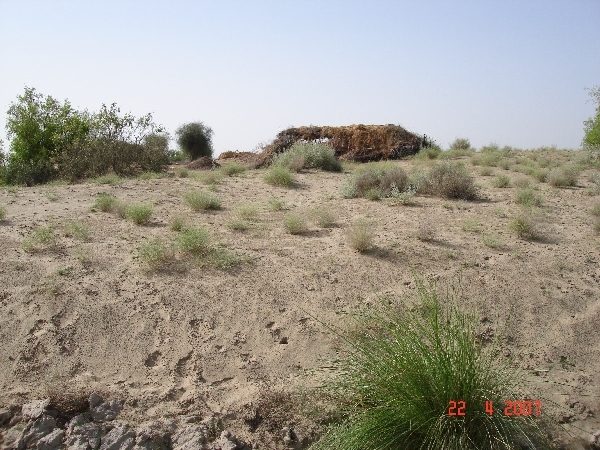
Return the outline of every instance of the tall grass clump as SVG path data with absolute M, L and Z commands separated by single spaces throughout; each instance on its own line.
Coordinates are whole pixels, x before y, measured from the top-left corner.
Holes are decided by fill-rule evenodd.
M 125 216 L 136 224 L 139 225 L 143 225 L 148 223 L 153 213 L 153 206 L 149 204 L 137 203 L 126 206 Z
M 310 215 L 313 220 L 319 227 L 324 228 L 328 228 L 333 227 L 336 221 L 336 214 L 330 209 L 323 207 L 316 207 L 311 211 Z
M 184 200 L 187 205 L 194 211 L 209 210 L 216 210 L 221 208 L 221 203 L 219 199 L 212 193 L 200 190 L 194 190 L 189 192 L 184 195 Z
M 23 250 L 28 253 L 33 253 L 41 250 L 56 247 L 57 239 L 52 226 L 39 226 L 23 241 L 22 246 Z
M 280 166 L 272 166 L 267 173 L 264 178 L 267 183 L 275 186 L 279 186 L 288 187 L 292 186 L 295 180 L 293 174 L 288 168 Z
M 445 198 L 452 199 L 473 200 L 478 198 L 478 191 L 473 179 L 463 167 L 449 162 L 445 162 L 433 167 L 428 174 L 428 184 L 427 189 L 428 193 Z
M 532 217 L 526 214 L 520 214 L 510 220 L 509 225 L 509 229 L 515 232 L 520 239 L 527 240 L 534 240 L 540 237 L 540 235 L 536 223 Z
M 327 171 L 339 172 L 342 171 L 342 164 L 336 157 L 334 149 L 329 145 L 325 143 L 309 142 L 295 142 L 289 149 L 276 156 L 273 160 L 272 165 L 286 168 L 292 171 L 298 172 L 303 169 L 319 169 Z
M 438 159 L 443 153 L 440 147 L 436 145 L 426 147 L 422 147 L 417 154 L 413 155 L 413 159 L 422 160 L 431 160 Z
M 105 184 L 115 186 L 121 185 L 124 181 L 124 179 L 116 174 L 114 173 L 111 173 L 104 175 L 91 179 L 90 181 L 96 184 Z
M 384 301 L 367 312 L 352 316 L 350 332 L 331 325 L 330 329 L 345 341 L 349 352 L 338 364 L 336 374 L 326 382 L 325 391 L 334 399 L 342 420 L 330 426 L 323 437 L 310 448 L 317 450 L 382 450 L 403 449 L 482 450 L 507 450 L 527 448 L 540 448 L 546 444 L 538 423 L 530 416 L 515 417 L 502 415 L 505 400 L 514 398 L 522 386 L 519 371 L 499 351 L 501 337 L 486 346 L 477 337 L 478 317 L 475 312 L 464 312 L 453 298 L 440 299 L 434 287 L 427 286 L 417 279 L 417 298 L 413 306 L 402 300 L 390 306 Z M 449 415 L 450 401 L 465 401 L 464 416 Z M 485 410 L 486 401 L 493 401 L 494 412 L 491 416 Z

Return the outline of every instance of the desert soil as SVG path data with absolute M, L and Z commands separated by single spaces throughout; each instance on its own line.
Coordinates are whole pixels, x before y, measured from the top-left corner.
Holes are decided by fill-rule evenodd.
M 98 391 L 127 401 L 121 418 L 137 421 L 189 413 L 221 415 L 230 431 L 252 443 L 253 434 L 239 411 L 274 389 L 293 390 L 318 384 L 339 353 L 341 343 L 322 323 L 340 324 L 340 312 L 352 311 L 383 296 L 406 298 L 415 292 L 414 274 L 436 283 L 440 291 L 460 286 L 458 301 L 477 310 L 488 338 L 501 331 L 510 315 L 508 339 L 501 352 L 524 370 L 533 396 L 541 399 L 543 413 L 577 439 L 586 439 L 600 427 L 600 237 L 594 233 L 590 211 L 600 197 L 586 194 L 592 171 L 583 172 L 577 187 L 560 189 L 530 179 L 545 202 L 537 214 L 543 237 L 534 241 L 521 240 L 508 227 L 509 220 L 522 209 L 514 200 L 517 187 L 498 189 L 472 168 L 485 200 L 465 202 L 418 195 L 413 206 L 391 206 L 384 201 L 341 198 L 339 191 L 349 174 L 308 171 L 297 175 L 297 187 L 287 189 L 266 184 L 263 170 L 250 170 L 217 183 L 215 193 L 223 202 L 220 211 L 191 212 L 181 197 L 192 188 L 208 188 L 195 178 L 130 179 L 117 186 L 90 183 L 0 189 L 0 204 L 7 208 L 6 220 L 0 223 L 0 407 L 15 405 L 62 390 Z M 198 265 L 190 261 L 149 273 L 136 249 L 154 236 L 172 242 L 177 234 L 169 226 L 175 216 L 208 228 L 214 243 L 242 258 L 242 263 L 227 269 Z M 141 226 L 110 213 L 90 210 L 99 193 L 109 193 L 124 201 L 154 203 L 154 214 L 149 224 Z M 333 228 L 321 228 L 309 221 L 309 232 L 292 236 L 283 226 L 284 215 L 295 211 L 307 217 L 316 206 L 332 211 L 338 217 Z M 375 249 L 361 254 L 350 246 L 347 235 L 350 225 L 362 217 L 373 222 Z M 26 253 L 21 244 L 38 226 L 53 226 L 57 244 Z M 253 205 L 259 210 L 245 232 L 228 228 L 240 205 Z M 70 221 L 75 221 L 90 230 L 87 242 L 67 233 Z M 418 228 L 425 223 L 433 225 L 436 238 L 427 242 L 418 239 Z M 266 203 L 273 197 L 283 200 L 289 209 L 269 212 Z M 506 173 L 514 180 L 528 177 L 495 167 L 494 174 Z M 398 164 L 410 173 L 417 163 L 401 160 Z M 492 234 L 498 247 L 487 247 L 483 241 Z

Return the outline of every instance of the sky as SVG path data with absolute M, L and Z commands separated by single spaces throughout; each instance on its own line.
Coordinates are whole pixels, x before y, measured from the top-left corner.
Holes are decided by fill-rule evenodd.
M 284 128 L 307 125 L 398 124 L 417 134 L 425 134 L 445 148 L 457 137 L 468 138 L 476 148 L 493 143 L 527 149 L 555 145 L 561 148 L 579 148 L 583 137 L 583 121 L 593 116 L 596 107 L 586 89 L 600 84 L 600 0 L 482 0 L 470 1 L 314 0 L 112 1 L 108 0 L 28 1 L 0 0 L 0 139 L 5 139 L 6 110 L 28 86 L 62 101 L 68 99 L 75 108 L 96 111 L 104 104 L 117 103 L 121 110 L 139 116 L 149 113 L 173 135 L 181 124 L 200 120 L 212 129 L 215 154 L 228 150 L 251 151 L 260 143 L 269 142 Z

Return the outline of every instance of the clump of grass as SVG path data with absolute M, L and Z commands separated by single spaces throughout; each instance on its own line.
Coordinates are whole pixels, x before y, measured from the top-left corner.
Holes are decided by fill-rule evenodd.
M 98 184 L 104 184 L 116 186 L 121 185 L 124 181 L 124 179 L 113 173 L 111 173 L 95 178 L 91 179 L 92 182 Z
M 355 250 L 362 253 L 367 251 L 373 248 L 374 235 L 373 228 L 373 224 L 369 221 L 363 219 L 355 222 L 348 231 L 348 238 L 350 246 Z
M 594 205 L 590 212 L 591 212 L 592 215 L 596 216 L 600 216 L 600 204 L 595 204 L 597 205 Z M 1 219 L 1 214 L 0 217 Z
M 364 197 L 369 200 L 373 201 L 377 201 L 380 200 L 381 196 L 381 191 L 377 188 L 371 188 L 364 193 Z
M 45 197 L 52 202 L 54 202 L 60 199 L 60 195 L 58 193 L 55 189 L 47 189 L 44 193 Z
M 244 231 L 249 230 L 250 226 L 247 221 L 239 219 L 235 219 L 229 222 L 228 222 L 227 226 L 230 230 L 235 231 Z
M 594 224 L 594 230 L 596 234 L 600 234 L 600 220 L 596 220 Z
M 428 182 L 427 191 L 432 194 L 445 198 L 454 199 L 473 200 L 478 197 L 477 187 L 474 184 L 473 179 L 464 168 L 458 165 L 447 162 L 433 167 L 428 174 Z
M 308 230 L 307 224 L 304 216 L 296 213 L 289 213 L 284 218 L 284 226 L 287 231 L 291 234 L 296 235 L 306 233 Z
M 176 216 L 171 219 L 170 226 L 171 230 L 178 232 L 182 230 L 185 226 L 186 222 L 184 218 L 180 216 Z
M 31 234 L 23 241 L 22 246 L 23 250 L 28 253 L 33 253 L 41 250 L 47 248 L 51 248 L 55 247 L 57 242 L 55 233 L 51 226 L 40 226 L 34 230 L 32 234 Z
M 235 161 L 234 161 L 223 164 L 220 168 L 219 171 L 225 175 L 230 177 L 237 175 L 246 171 L 248 167 L 245 165 Z
M 286 205 L 284 201 L 280 199 L 273 197 L 267 201 L 267 209 L 270 211 L 280 211 L 286 209 Z
M 205 228 L 198 226 L 189 226 L 182 229 L 178 234 L 176 238 L 176 241 L 180 250 L 184 253 L 198 255 L 206 253 L 210 248 L 210 236 L 208 232 Z
M 90 234 L 88 229 L 84 225 L 79 222 L 71 220 L 68 225 L 66 229 L 65 236 L 68 237 L 73 237 L 84 242 L 88 242 L 90 239 Z
M 492 248 L 498 248 L 502 246 L 502 241 L 500 236 L 496 233 L 487 233 L 482 235 L 482 241 L 487 247 Z
M 256 218 L 258 214 L 258 208 L 256 205 L 248 204 L 244 204 L 238 206 L 235 210 L 235 214 L 240 217 L 247 220 L 251 220 Z
M 531 185 L 531 180 L 525 177 L 518 177 L 514 182 L 515 186 L 519 187 L 520 188 L 529 188 Z
M 431 222 L 427 221 L 421 221 L 418 226 L 416 235 L 419 240 L 426 242 L 431 242 L 435 241 L 437 232 L 435 226 Z
M 176 169 L 175 172 L 176 177 L 181 178 L 187 178 L 189 175 L 189 170 L 185 167 L 180 167 Z
M 351 330 L 343 330 L 332 324 L 328 327 L 346 343 L 348 350 L 337 364 L 335 375 L 326 382 L 325 391 L 333 401 L 340 417 L 311 448 L 316 450 L 413 449 L 497 449 L 546 448 L 546 439 L 532 416 L 523 416 L 516 420 L 500 413 L 488 414 L 483 407 L 473 407 L 468 405 L 485 405 L 488 400 L 494 405 L 504 405 L 504 401 L 522 390 L 522 374 L 511 360 L 504 358 L 499 350 L 503 342 L 503 332 L 490 345 L 477 338 L 479 315 L 474 311 L 464 311 L 454 297 L 440 298 L 434 286 L 426 286 L 418 279 L 415 301 L 385 301 L 366 312 L 349 316 Z M 458 401 L 465 402 L 464 416 L 456 416 Z M 456 402 L 454 416 L 449 414 L 452 399 Z
M 408 181 L 408 177 L 402 168 L 390 163 L 369 163 L 361 168 L 342 186 L 341 193 L 342 197 L 347 198 L 364 197 L 373 200 L 377 200 L 382 197 L 390 197 L 393 187 L 402 192 L 407 187 Z
M 577 185 L 577 183 L 580 171 L 577 167 L 573 165 L 569 165 L 561 168 L 556 168 L 551 170 L 547 175 L 546 180 L 549 185 L 556 187 L 572 187 Z
M 218 268 L 224 270 L 231 268 L 249 260 L 246 256 L 234 253 L 220 244 L 207 253 L 200 262 L 199 260 L 200 266 L 209 266 Z
M 215 185 L 221 182 L 224 176 L 220 171 L 216 170 L 205 170 L 207 171 L 195 172 L 189 176 L 205 185 Z
M 547 180 L 548 175 L 548 171 L 543 169 L 534 169 L 530 174 L 533 178 L 540 182 L 546 182 Z
M 157 179 L 165 178 L 166 174 L 159 172 L 144 172 L 138 176 L 138 179 L 142 180 L 146 180 Z
M 137 203 L 126 206 L 125 217 L 131 220 L 138 225 L 143 225 L 148 223 L 153 213 L 153 206 L 150 204 Z
M 189 192 L 184 195 L 184 200 L 189 207 L 194 211 L 207 210 L 217 210 L 221 208 L 221 203 L 219 199 L 212 193 L 200 190 L 194 190 Z
M 461 227 L 463 231 L 470 232 L 479 232 L 482 230 L 478 221 L 474 219 L 466 219 L 461 223 Z
M 114 196 L 106 193 L 100 193 L 97 197 L 95 202 L 92 208 L 99 210 L 103 212 L 111 212 L 114 207 L 118 199 Z
M 483 176 L 492 176 L 493 174 L 493 169 L 487 165 L 480 170 L 480 174 Z
M 413 159 L 422 160 L 433 160 L 438 158 L 442 155 L 442 151 L 440 147 L 433 145 L 435 146 L 425 147 L 421 148 L 418 153 L 413 156 Z
M 158 270 L 175 258 L 173 246 L 169 246 L 161 239 L 157 237 L 142 244 L 138 247 L 138 255 L 143 264 L 145 264 L 149 271 L 154 271 Z
M 511 183 L 511 182 L 510 178 L 506 175 L 505 174 L 501 174 L 493 179 L 492 181 L 492 185 L 497 188 L 506 188 L 510 187 Z
M 510 220 L 509 224 L 509 228 L 516 233 L 519 238 L 526 240 L 533 240 L 539 237 L 539 232 L 537 228 L 537 224 L 531 216 L 523 214 L 521 214 Z
M 335 225 L 336 220 L 336 216 L 334 212 L 324 207 L 317 207 L 312 210 L 310 215 L 314 221 L 319 227 L 324 228 L 329 228 Z
M 272 166 L 267 173 L 263 179 L 269 184 L 277 186 L 289 187 L 292 186 L 295 181 L 294 177 L 292 173 L 288 168 L 280 166 Z
M 112 212 L 122 219 L 127 217 L 127 213 L 129 206 L 126 202 L 120 200 L 116 200 L 111 210 Z
M 0 206 L 0 222 L 5 220 L 7 213 L 6 207 Z
M 414 205 L 414 198 L 417 192 L 417 187 L 413 185 L 409 185 L 404 191 L 401 191 L 394 185 L 391 190 L 389 198 L 390 205 Z
M 298 172 L 303 169 L 321 169 L 321 170 L 338 172 L 342 171 L 342 165 L 335 155 L 334 149 L 329 145 L 324 143 L 310 142 L 295 142 L 289 149 L 276 156 L 273 160 L 272 166 L 284 167 L 292 171 Z
M 517 191 L 515 201 L 523 206 L 528 207 L 541 206 L 543 202 L 541 197 L 533 190 L 529 188 L 522 188 Z

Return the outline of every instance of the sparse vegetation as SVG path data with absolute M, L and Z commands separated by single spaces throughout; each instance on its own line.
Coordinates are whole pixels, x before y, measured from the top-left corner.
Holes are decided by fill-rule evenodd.
M 271 163 L 272 166 L 284 167 L 291 171 L 298 172 L 303 169 L 321 169 L 321 170 L 338 172 L 342 171 L 342 165 L 335 155 L 333 148 L 327 144 L 315 142 L 303 142 L 297 141 L 287 150 L 276 156 Z
M 409 185 L 404 191 L 400 191 L 395 185 L 393 185 L 389 197 L 389 201 L 391 205 L 415 205 L 414 198 L 417 192 L 417 187 L 413 185 Z
M 153 213 L 153 206 L 150 204 L 137 203 L 126 206 L 125 217 L 131 220 L 138 225 L 143 225 L 148 223 Z
M 491 176 L 493 175 L 493 171 L 491 167 L 486 166 L 481 168 L 480 173 L 483 176 Z
M 182 230 L 185 226 L 186 222 L 184 218 L 180 216 L 176 216 L 171 219 L 170 225 L 171 229 L 172 230 L 178 232 Z
M 183 152 L 184 152 L 193 160 L 203 156 L 212 157 L 213 152 L 212 143 L 213 130 L 202 122 L 193 122 L 182 125 L 176 130 L 177 142 Z
M 23 250 L 28 253 L 33 253 L 45 249 L 50 249 L 56 246 L 57 240 L 52 226 L 41 226 L 37 228 L 23 241 L 22 246 Z
M 370 221 L 362 219 L 353 223 L 348 232 L 348 236 L 350 247 L 359 252 L 365 252 L 373 248 L 374 234 L 373 229 L 373 225 Z
M 402 192 L 408 185 L 408 177 L 402 168 L 398 167 L 393 164 L 385 163 L 370 163 L 361 168 L 342 186 L 341 191 L 342 197 L 347 198 L 364 197 L 373 200 L 377 200 L 383 197 L 389 197 L 393 190 Z
M 240 217 L 247 220 L 255 219 L 257 217 L 259 210 L 257 205 L 249 204 L 243 204 L 238 206 L 235 210 L 235 214 Z
M 267 201 L 267 209 L 270 211 L 280 211 L 286 209 L 286 205 L 284 201 L 280 199 L 273 197 Z
M 380 200 L 381 196 L 381 191 L 377 188 L 370 188 L 372 189 L 368 189 L 364 194 L 364 197 L 369 200 L 373 201 L 377 201 Z
M 547 175 L 546 180 L 549 185 L 556 187 L 569 187 L 576 186 L 578 179 L 580 171 L 576 166 L 571 165 L 560 168 L 556 168 L 551 170 Z
M 532 207 L 536 206 L 537 207 L 541 206 L 543 202 L 541 197 L 533 190 L 529 188 L 522 188 L 517 191 L 515 201 L 520 204 L 526 207 Z
M 115 196 L 105 193 L 100 193 L 97 197 L 95 202 L 92 208 L 99 210 L 103 212 L 110 212 L 113 208 L 117 200 Z
M 463 231 L 470 232 L 480 232 L 481 228 L 479 223 L 477 220 L 470 218 L 472 219 L 466 219 L 461 223 L 461 227 Z
M 94 183 L 103 185 L 105 184 L 109 185 L 116 186 L 123 184 L 124 180 L 123 178 L 113 173 L 109 173 L 109 174 L 104 175 L 91 179 L 90 181 Z
M 220 167 L 219 171 L 225 175 L 230 177 L 233 176 L 238 175 L 243 172 L 247 170 L 247 166 L 238 162 L 233 161 L 224 164 Z
M 599 216 L 600 218 L 600 203 L 595 205 L 594 205 L 590 212 L 591 212 L 591 214 L 595 216 Z M 1 212 L 0 211 L 0 221 L 2 217 Z
M 138 179 L 143 180 L 159 179 L 167 177 L 166 176 L 166 174 L 162 172 L 142 172 L 138 177 Z
M 526 240 L 533 240 L 539 238 L 539 232 L 535 220 L 529 215 L 521 214 L 510 220 L 509 224 L 509 228 L 516 233 L 519 238 Z
M 330 228 L 335 224 L 336 220 L 336 216 L 334 212 L 324 207 L 317 207 L 312 210 L 310 214 L 313 220 L 319 227 L 324 228 Z
M 431 169 L 428 175 L 428 184 L 426 190 L 429 193 L 445 198 L 453 199 L 472 200 L 476 199 L 478 196 L 477 188 L 474 184 L 473 179 L 462 166 L 446 162 L 435 166 Z
M 492 181 L 492 185 L 497 188 L 506 188 L 510 187 L 511 183 L 510 177 L 504 174 L 501 174 L 493 179 Z
M 150 240 L 142 244 L 138 248 L 138 254 L 143 264 L 145 264 L 149 271 L 155 271 L 160 269 L 174 259 L 174 251 L 173 247 L 168 245 L 161 239 L 157 237 Z
M 295 181 L 294 177 L 291 171 L 285 167 L 279 166 L 272 166 L 267 173 L 264 178 L 267 183 L 272 185 L 279 186 L 288 187 L 292 186 Z
M 302 215 L 295 213 L 288 213 L 284 218 L 284 226 L 287 231 L 291 234 L 296 235 L 306 233 L 308 229 L 305 217 Z
M 249 229 L 250 227 L 249 223 L 247 221 L 239 219 L 235 219 L 228 222 L 227 226 L 230 230 L 235 231 L 245 231 Z
M 200 226 L 189 226 L 182 229 L 178 234 L 176 238 L 176 241 L 180 250 L 184 253 L 199 255 L 206 253 L 209 249 L 210 240 L 210 236 L 207 230 Z
M 209 210 L 217 210 L 221 208 L 221 203 L 219 199 L 212 193 L 200 190 L 194 190 L 189 192 L 184 195 L 184 200 L 189 207 L 194 211 Z
M 180 167 L 176 169 L 175 173 L 178 178 L 186 178 L 189 176 L 189 172 L 187 168 L 185 167 Z
M 419 223 L 416 234 L 417 238 L 422 241 L 427 242 L 431 242 L 435 241 L 437 232 L 435 226 L 431 222 L 427 221 L 423 221 Z
M 4 221 L 6 217 L 7 213 L 6 207 L 0 206 L 0 222 Z
M 84 242 L 88 242 L 90 239 L 90 234 L 88 228 L 84 226 L 84 225 L 77 221 L 71 220 L 66 228 L 65 237 L 73 237 Z
M 499 234 L 495 233 L 485 233 L 482 237 L 482 241 L 487 247 L 492 248 L 498 248 L 502 246 L 502 240 Z

